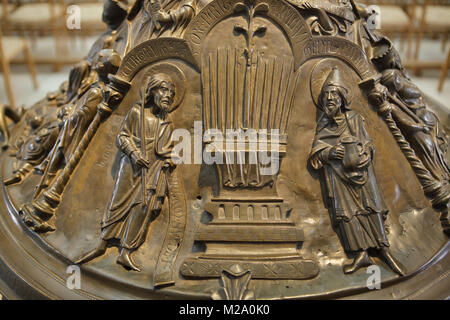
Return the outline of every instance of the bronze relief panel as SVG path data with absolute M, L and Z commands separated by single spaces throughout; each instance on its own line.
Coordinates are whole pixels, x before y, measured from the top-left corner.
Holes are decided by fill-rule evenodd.
M 141 1 L 128 8 L 127 19 L 103 36 L 91 57 L 74 67 L 67 83 L 28 110 L 12 129 L 7 150 L 3 153 L 2 234 L 12 233 L 48 277 L 52 272 L 61 284 L 67 265 L 78 265 L 87 280 L 82 290 L 68 293 L 66 288 L 55 289 L 58 296 L 162 298 L 188 297 L 226 299 L 333 297 L 367 291 L 367 268 L 373 264 L 381 269 L 382 285 L 405 281 L 446 256 L 448 239 L 441 229 L 448 230 L 448 166 L 444 159 L 448 137 L 436 117 L 428 109 L 418 88 L 410 81 L 387 38 L 366 28 L 364 9 L 351 2 L 340 8 L 332 1 L 311 2 L 263 0 L 167 1 Z M 0 255 L 7 261 L 16 248 L 13 242 Z

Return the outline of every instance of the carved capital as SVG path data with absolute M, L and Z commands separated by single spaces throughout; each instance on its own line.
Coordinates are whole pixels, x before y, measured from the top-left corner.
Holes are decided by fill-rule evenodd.
M 118 107 L 127 93 L 131 86 L 131 83 L 116 75 L 109 74 L 108 79 L 110 81 L 106 88 L 103 92 L 103 99 L 102 103 L 98 107 L 98 111 L 102 117 L 102 118 L 106 118 L 110 114 Z

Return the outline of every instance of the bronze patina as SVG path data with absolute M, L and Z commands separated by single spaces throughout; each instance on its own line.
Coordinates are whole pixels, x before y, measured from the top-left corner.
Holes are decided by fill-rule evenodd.
M 3 105 L 0 109 L 4 145 L 1 155 L 0 248 L 0 292 L 8 298 L 99 299 L 137 298 L 144 299 L 190 298 L 203 299 L 394 298 L 447 298 L 450 294 L 448 209 L 450 193 L 446 124 L 440 122 L 427 98 L 410 79 L 391 41 L 367 24 L 372 11 L 354 1 L 334 0 L 107 0 L 102 18 L 109 28 L 99 37 L 84 60 L 73 67 L 65 83 L 31 107 L 17 111 Z M 67 286 L 68 270 L 80 270 L 82 287 Z M 368 278 L 377 270 L 381 290 L 372 290 Z

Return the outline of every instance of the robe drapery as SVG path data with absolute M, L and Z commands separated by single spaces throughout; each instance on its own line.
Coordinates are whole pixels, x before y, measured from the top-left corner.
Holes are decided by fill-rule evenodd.
M 325 115 L 319 121 L 310 156 L 310 162 L 313 168 L 317 170 L 322 169 L 324 177 L 327 198 L 327 205 L 331 206 L 332 220 L 337 227 L 343 241 L 344 250 L 353 252 L 373 248 L 389 247 L 384 228 L 384 219 L 388 212 L 377 187 L 372 162 L 361 168 L 350 169 L 344 167 L 343 160 L 327 160 L 331 148 L 350 138 L 358 141 L 369 150 L 372 158 L 373 150 L 371 141 L 365 128 L 363 118 L 353 111 L 348 111 L 335 118 L 336 124 L 332 125 Z
M 97 107 L 103 99 L 102 92 L 103 85 L 100 84 L 91 88 L 83 95 L 76 106 L 65 119 L 55 144 L 52 150 L 46 159 L 42 164 L 45 171 L 44 166 L 48 166 L 46 183 L 51 183 L 56 180 L 55 176 L 62 167 L 70 161 L 70 159 L 77 148 L 94 117 L 97 111 Z
M 447 163 L 445 155 L 448 147 L 448 136 L 435 114 L 428 110 L 425 104 L 421 93 L 417 86 L 407 79 L 402 77 L 401 80 L 401 87 L 393 94 L 397 96 L 400 101 L 414 113 L 424 126 L 428 127 L 429 132 L 425 132 L 417 128 L 418 123 L 402 110 L 398 107 L 394 105 L 392 112 L 392 116 L 398 127 L 410 144 L 419 158 L 427 169 L 433 176 L 437 180 L 446 184 L 450 181 L 450 169 Z
M 121 247 L 129 249 L 137 249 L 145 240 L 148 228 L 153 215 L 158 214 L 161 210 L 168 191 L 168 177 L 171 169 L 164 167 L 164 161 L 170 158 L 172 154 L 173 144 L 172 140 L 173 124 L 166 119 L 155 116 L 149 108 L 145 108 L 144 126 L 145 130 L 145 157 L 150 163 L 150 168 L 144 169 L 145 175 L 145 195 L 143 195 L 142 178 L 142 169 L 132 162 L 131 156 L 134 151 L 143 154 L 141 140 L 141 105 L 135 105 L 128 113 L 123 123 L 117 138 L 117 144 L 122 153 L 120 164 L 111 200 L 102 222 L 102 240 L 116 242 Z
M 98 87 L 94 87 L 90 89 L 86 93 L 81 99 L 81 104 L 75 108 L 75 110 L 68 117 L 64 124 L 62 131 L 63 133 L 58 142 L 59 143 L 58 147 L 64 150 L 64 155 L 67 163 L 69 161 L 92 121 L 97 111 L 97 107 L 101 102 L 103 97 L 102 92 L 103 86 Z
M 416 122 L 397 107 L 393 107 L 392 115 L 399 129 L 404 135 L 420 160 L 435 179 L 446 184 L 450 182 L 450 169 L 446 161 L 445 154 L 448 144 L 448 137 L 436 116 L 431 112 L 422 107 L 416 113 L 425 126 L 429 128 L 430 132 L 424 132 L 415 128 Z
M 173 21 L 172 23 L 161 23 L 161 29 L 156 29 L 150 11 L 152 5 L 149 0 L 140 0 L 142 3 L 142 8 L 131 24 L 131 28 L 127 31 L 131 33 L 131 39 L 130 48 L 133 48 L 144 41 L 161 37 L 174 37 L 181 38 L 189 23 L 195 15 L 196 0 L 159 0 L 162 10 L 170 14 Z

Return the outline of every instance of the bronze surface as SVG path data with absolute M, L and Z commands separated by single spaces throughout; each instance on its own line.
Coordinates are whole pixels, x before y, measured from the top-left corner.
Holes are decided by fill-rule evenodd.
M 1 154 L 0 249 L 0 291 L 8 298 L 95 299 L 139 298 L 144 299 L 190 298 L 207 299 L 386 298 L 449 298 L 448 213 L 449 196 L 448 135 L 418 87 L 411 82 L 391 41 L 366 25 L 368 13 L 362 5 L 334 0 L 311 1 L 255 0 L 138 0 L 128 6 L 105 6 L 110 28 L 96 42 L 85 59 L 72 68 L 67 82 L 22 113 L 2 108 L 2 121 L 7 116 L 17 122 L 9 127 L 2 126 L 6 147 Z M 251 133 L 264 138 L 263 151 L 276 152 L 279 169 L 262 175 L 269 166 L 252 147 Z M 171 132 L 183 132 L 192 150 L 191 163 L 180 163 L 175 152 L 182 141 Z M 81 288 L 70 290 L 66 285 L 68 265 L 81 267 Z M 369 290 L 367 266 L 376 264 L 381 270 L 381 290 Z M 223 143 L 230 129 L 243 134 L 229 150 Z M 222 163 L 208 163 L 204 159 L 224 156 Z

